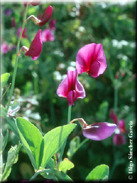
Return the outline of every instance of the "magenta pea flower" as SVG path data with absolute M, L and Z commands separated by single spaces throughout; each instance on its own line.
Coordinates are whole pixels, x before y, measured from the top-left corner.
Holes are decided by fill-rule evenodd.
M 111 110 L 110 115 L 111 120 L 112 119 L 115 124 L 117 124 L 117 130 L 116 128 L 115 133 L 113 137 L 113 143 L 118 146 L 119 146 L 126 143 L 126 139 L 124 135 L 125 133 L 126 135 L 127 131 L 125 127 L 125 123 L 124 119 L 122 119 L 118 121 L 117 115 L 115 114 L 113 110 Z
M 117 116 L 112 109 L 110 113 L 110 118 L 112 119 L 115 124 L 119 123 L 118 122 Z
M 33 15 L 29 16 L 26 20 L 25 23 L 26 23 L 28 19 L 32 19 L 34 23 L 40 26 L 42 26 L 46 24 L 49 20 L 51 18 L 53 9 L 52 6 L 49 5 L 42 16 L 41 17 L 40 19 L 39 19 Z
M 27 38 L 28 36 L 26 34 L 27 29 L 25 27 L 22 33 L 22 37 L 21 35 L 22 38 Z M 18 37 L 19 37 L 22 29 L 22 27 L 20 27 L 19 29 L 18 27 L 17 36 Z
M 54 35 L 50 29 L 45 29 L 44 31 L 43 29 L 42 36 L 42 41 L 45 42 L 50 41 L 54 41 L 55 37 L 54 39 Z
M 51 30 L 55 30 L 56 28 L 56 20 L 55 19 L 51 19 L 51 21 L 49 23 L 49 27 Z
M 113 143 L 118 146 L 123 145 L 121 144 L 126 144 L 126 139 L 124 135 L 120 133 L 115 133 L 113 137 Z
M 83 118 L 78 118 L 73 120 L 69 123 L 72 123 L 77 120 L 79 121 L 82 128 L 82 130 L 83 136 L 84 136 L 89 139 L 96 141 L 100 141 L 105 139 L 112 135 L 116 129 L 117 125 L 115 124 L 104 122 L 95 123 L 90 125 L 89 125 L 85 122 Z
M 9 45 L 5 42 L 4 41 L 1 45 L 1 52 L 5 54 L 9 51 L 11 51 L 12 47 L 13 46 Z
M 76 68 L 78 72 L 78 74 L 83 74 L 81 73 L 86 72 L 90 75 L 95 78 L 99 76 L 99 75 L 104 73 L 104 72 L 107 67 L 106 58 L 104 53 L 102 44 L 91 43 L 84 46 L 79 50 L 76 56 Z
M 69 105 L 69 106 L 74 105 L 74 103 L 77 99 L 78 98 L 84 98 L 85 96 L 85 91 L 82 85 L 77 78 L 77 70 L 72 71 L 68 70 L 67 72 L 67 76 L 60 84 L 57 90 L 57 94 L 60 98 L 61 97 L 67 98 Z
M 25 46 L 22 47 L 18 53 L 17 55 L 18 57 L 21 51 L 25 52 L 26 57 L 27 56 L 31 56 L 32 59 L 35 60 L 38 58 L 42 50 L 42 43 L 41 28 L 37 33 L 33 41 L 32 41 L 30 46 L 29 49 Z

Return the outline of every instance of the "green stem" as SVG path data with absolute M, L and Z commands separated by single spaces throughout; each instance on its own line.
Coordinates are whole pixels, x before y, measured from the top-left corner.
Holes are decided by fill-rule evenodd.
M 7 106 L 7 111 L 8 111 L 10 104 L 13 93 L 14 88 L 15 84 L 15 80 L 17 71 L 18 63 L 18 58 L 17 54 L 19 51 L 20 44 L 21 38 L 25 25 L 25 20 L 27 15 L 28 5 L 27 3 L 27 5 L 25 11 L 23 20 L 22 29 L 18 40 L 16 54 L 15 63 L 12 79 L 12 83 L 10 93 L 9 100 Z
M 114 109 L 115 115 L 117 113 L 117 109 L 118 101 L 118 89 L 116 88 L 114 88 Z
M 60 163 L 62 160 L 62 158 L 66 144 L 67 140 L 67 137 L 66 140 L 65 140 L 63 145 L 61 149 L 59 160 Z M 68 117 L 67 121 L 68 125 L 71 120 L 71 112 L 72 106 L 68 106 Z
M 67 123 L 69 124 L 71 120 L 71 113 L 72 105 L 68 107 L 68 119 Z
M 2 147 L 3 140 L 2 127 L 2 120 L 0 120 L 0 180 L 1 182 L 2 173 L 3 173 L 2 169 L 3 165 L 3 160 Z

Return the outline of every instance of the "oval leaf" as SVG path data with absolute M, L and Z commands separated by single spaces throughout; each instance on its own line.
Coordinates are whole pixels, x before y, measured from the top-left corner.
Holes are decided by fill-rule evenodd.
M 59 151 L 63 144 L 64 144 L 65 140 L 68 136 L 74 129 L 76 126 L 76 124 L 69 124 L 65 125 L 62 126 L 58 127 L 57 127 L 48 132 L 44 137 L 44 142 L 43 146 L 41 150 L 42 153 L 43 151 L 43 158 L 41 163 L 41 167 L 45 168 L 46 165 L 50 159 L 55 153 Z
M 18 136 L 19 136 L 15 122 L 15 119 L 13 118 L 8 117 L 6 109 L 1 105 L 0 107 L 1 111 L 1 114 L 0 114 L 3 119 L 4 117 L 4 122 L 6 122 L 11 130 Z
M 39 164 L 40 164 L 39 162 L 41 158 L 40 156 L 40 152 L 41 144 L 43 139 L 41 134 L 37 127 L 36 127 L 31 123 L 25 119 L 20 117 L 19 116 L 16 120 L 17 125 L 20 137 L 21 140 L 24 147 L 28 154 L 31 159 L 32 162 L 33 160 L 33 165 L 36 164 L 34 168 L 39 168 Z M 35 162 L 34 164 L 34 160 L 35 158 Z
M 93 181 L 98 180 L 96 181 L 101 180 L 106 180 L 106 176 L 107 178 L 109 174 L 109 167 L 107 166 L 108 165 L 102 164 L 98 166 L 97 166 L 90 172 L 86 178 L 86 182 L 87 181 L 95 180 Z
M 9 73 L 5 73 L 1 75 L 1 87 L 3 88 L 7 82 L 9 78 L 10 74 Z

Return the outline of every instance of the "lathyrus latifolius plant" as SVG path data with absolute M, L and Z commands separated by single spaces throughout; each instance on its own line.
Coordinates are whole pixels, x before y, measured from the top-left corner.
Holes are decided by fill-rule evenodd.
M 20 42 L 22 38 L 24 38 L 25 33 L 24 30 L 26 30 L 25 26 L 26 22 L 29 24 L 29 19 L 31 19 L 36 25 L 33 26 L 44 26 L 50 19 L 54 10 L 50 5 L 47 7 L 43 15 L 39 18 L 32 15 L 27 18 L 27 13 L 30 6 L 38 6 L 40 2 L 29 1 L 25 5 L 25 10 L 24 15 L 23 22 L 18 40 L 16 54 L 14 71 L 13 72 L 10 93 L 7 104 L 5 107 L 1 104 L 1 115 L 4 122 L 8 124 L 9 129 L 14 132 L 18 139 L 19 144 L 11 148 L 8 153 L 7 162 L 4 164 L 3 162 L 2 153 L 8 141 L 8 132 L 4 139 L 1 129 L 1 138 L 2 148 L 0 156 L 1 160 L 0 168 L 1 168 L 0 180 L 2 181 L 7 180 L 9 176 L 12 169 L 12 165 L 17 162 L 19 152 L 21 147 L 23 147 L 28 155 L 30 159 L 32 165 L 34 169 L 34 175 L 29 180 L 33 180 L 39 175 L 46 179 L 50 179 L 56 181 L 74 181 L 67 175 L 67 171 L 73 168 L 74 164 L 67 158 L 62 159 L 64 152 L 65 147 L 69 134 L 75 129 L 77 125 L 72 122 L 79 121 L 80 125 L 82 129 L 83 136 L 87 139 L 98 141 L 104 140 L 113 134 L 116 128 L 116 124 L 109 123 L 105 122 L 95 123 L 90 125 L 89 126 L 81 116 L 75 119 L 71 119 L 71 109 L 75 102 L 77 102 L 80 98 L 81 100 L 86 97 L 86 92 L 84 88 L 78 79 L 78 74 L 82 74 L 83 72 L 87 72 L 91 76 L 95 78 L 104 73 L 105 69 L 107 68 L 107 64 L 102 44 L 91 43 L 82 47 L 78 52 L 76 56 L 76 69 L 73 71 L 68 69 L 66 78 L 61 82 L 57 89 L 57 94 L 59 97 L 63 97 L 67 99 L 68 103 L 68 113 L 67 124 L 62 125 L 55 128 L 43 135 L 38 128 L 29 121 L 22 117 L 15 117 L 16 112 L 18 112 L 21 107 L 18 101 L 12 100 L 13 92 L 15 85 L 16 74 L 18 66 L 18 62 L 22 50 L 25 54 L 27 60 L 29 55 L 34 61 L 40 56 L 42 49 L 43 40 L 42 35 L 42 31 L 43 30 L 39 29 L 31 43 L 29 48 L 24 45 L 20 48 Z M 107 180 L 109 175 L 109 168 L 106 164 L 101 164 L 92 170 L 87 176 L 85 180 Z M 10 73 L 6 73 L 1 76 L 1 84 L 3 88 L 7 82 L 10 76 Z M 26 35 L 25 38 L 29 38 Z M 50 40 L 54 42 L 54 39 Z M 3 92 L 1 90 L 1 95 Z

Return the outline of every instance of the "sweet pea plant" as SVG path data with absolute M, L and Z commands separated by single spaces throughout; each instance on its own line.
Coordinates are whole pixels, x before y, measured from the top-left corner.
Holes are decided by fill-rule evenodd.
M 20 110 L 21 106 L 17 100 L 12 100 L 13 93 L 15 86 L 16 74 L 18 66 L 18 62 L 21 54 L 25 54 L 26 58 L 31 57 L 32 60 L 36 60 L 40 55 L 42 50 L 43 42 L 48 40 L 53 41 L 54 39 L 53 33 L 46 29 L 42 34 L 42 29 L 39 29 L 32 41 L 28 49 L 24 44 L 21 48 L 20 42 L 23 37 L 27 38 L 25 25 L 30 23 L 31 19 L 34 23 L 34 31 L 36 26 L 44 26 L 50 19 L 54 10 L 50 4 L 46 9 L 41 17 L 38 18 L 32 15 L 27 18 L 27 12 L 30 6 L 39 6 L 39 2 L 30 1 L 25 4 L 25 9 L 22 27 L 18 28 L 18 39 L 14 71 L 12 77 L 9 99 L 6 106 L 1 105 L 1 115 L 3 120 L 8 126 L 11 131 L 15 133 L 19 141 L 18 145 L 14 146 L 9 150 L 6 164 L 3 163 L 2 152 L 3 152 L 8 140 L 8 133 L 3 139 L 2 129 L 1 132 L 1 136 L 2 150 L 0 155 L 1 167 L 0 181 L 4 181 L 9 177 L 13 164 L 17 162 L 19 151 L 23 147 L 28 155 L 34 170 L 34 175 L 29 179 L 32 181 L 39 175 L 40 175 L 47 180 L 60 181 L 74 181 L 67 175 L 67 171 L 73 168 L 74 164 L 67 158 L 63 159 L 64 151 L 68 137 L 77 126 L 79 123 L 82 130 L 83 135 L 85 138 L 83 145 L 88 140 L 101 141 L 107 138 L 113 134 L 118 126 L 119 130 L 123 129 L 125 133 L 125 130 L 123 125 L 123 121 L 115 121 L 114 113 L 111 113 L 111 117 L 114 121 L 114 123 L 102 122 L 89 124 L 80 116 L 74 119 L 71 118 L 71 110 L 73 105 L 86 97 L 86 92 L 79 80 L 78 76 L 85 72 L 91 77 L 96 78 L 102 74 L 103 74 L 107 67 L 107 63 L 102 44 L 100 43 L 90 43 L 81 47 L 76 56 L 76 70 L 70 70 L 68 68 L 66 77 L 62 80 L 57 89 L 56 94 L 60 97 L 67 98 L 62 100 L 68 100 L 68 112 L 67 123 L 61 126 L 58 126 L 44 134 L 33 124 L 29 121 L 22 117 L 15 117 L 16 112 Z M 109 166 L 102 164 L 94 168 L 85 178 L 86 181 L 91 180 L 107 180 L 109 175 Z M 1 82 L 2 90 L 10 77 L 10 73 L 4 73 L 1 77 Z M 117 140 L 116 133 L 114 139 L 114 144 L 119 144 L 122 142 Z M 54 26 L 56 22 L 52 22 Z M 124 139 L 122 135 L 120 139 Z

